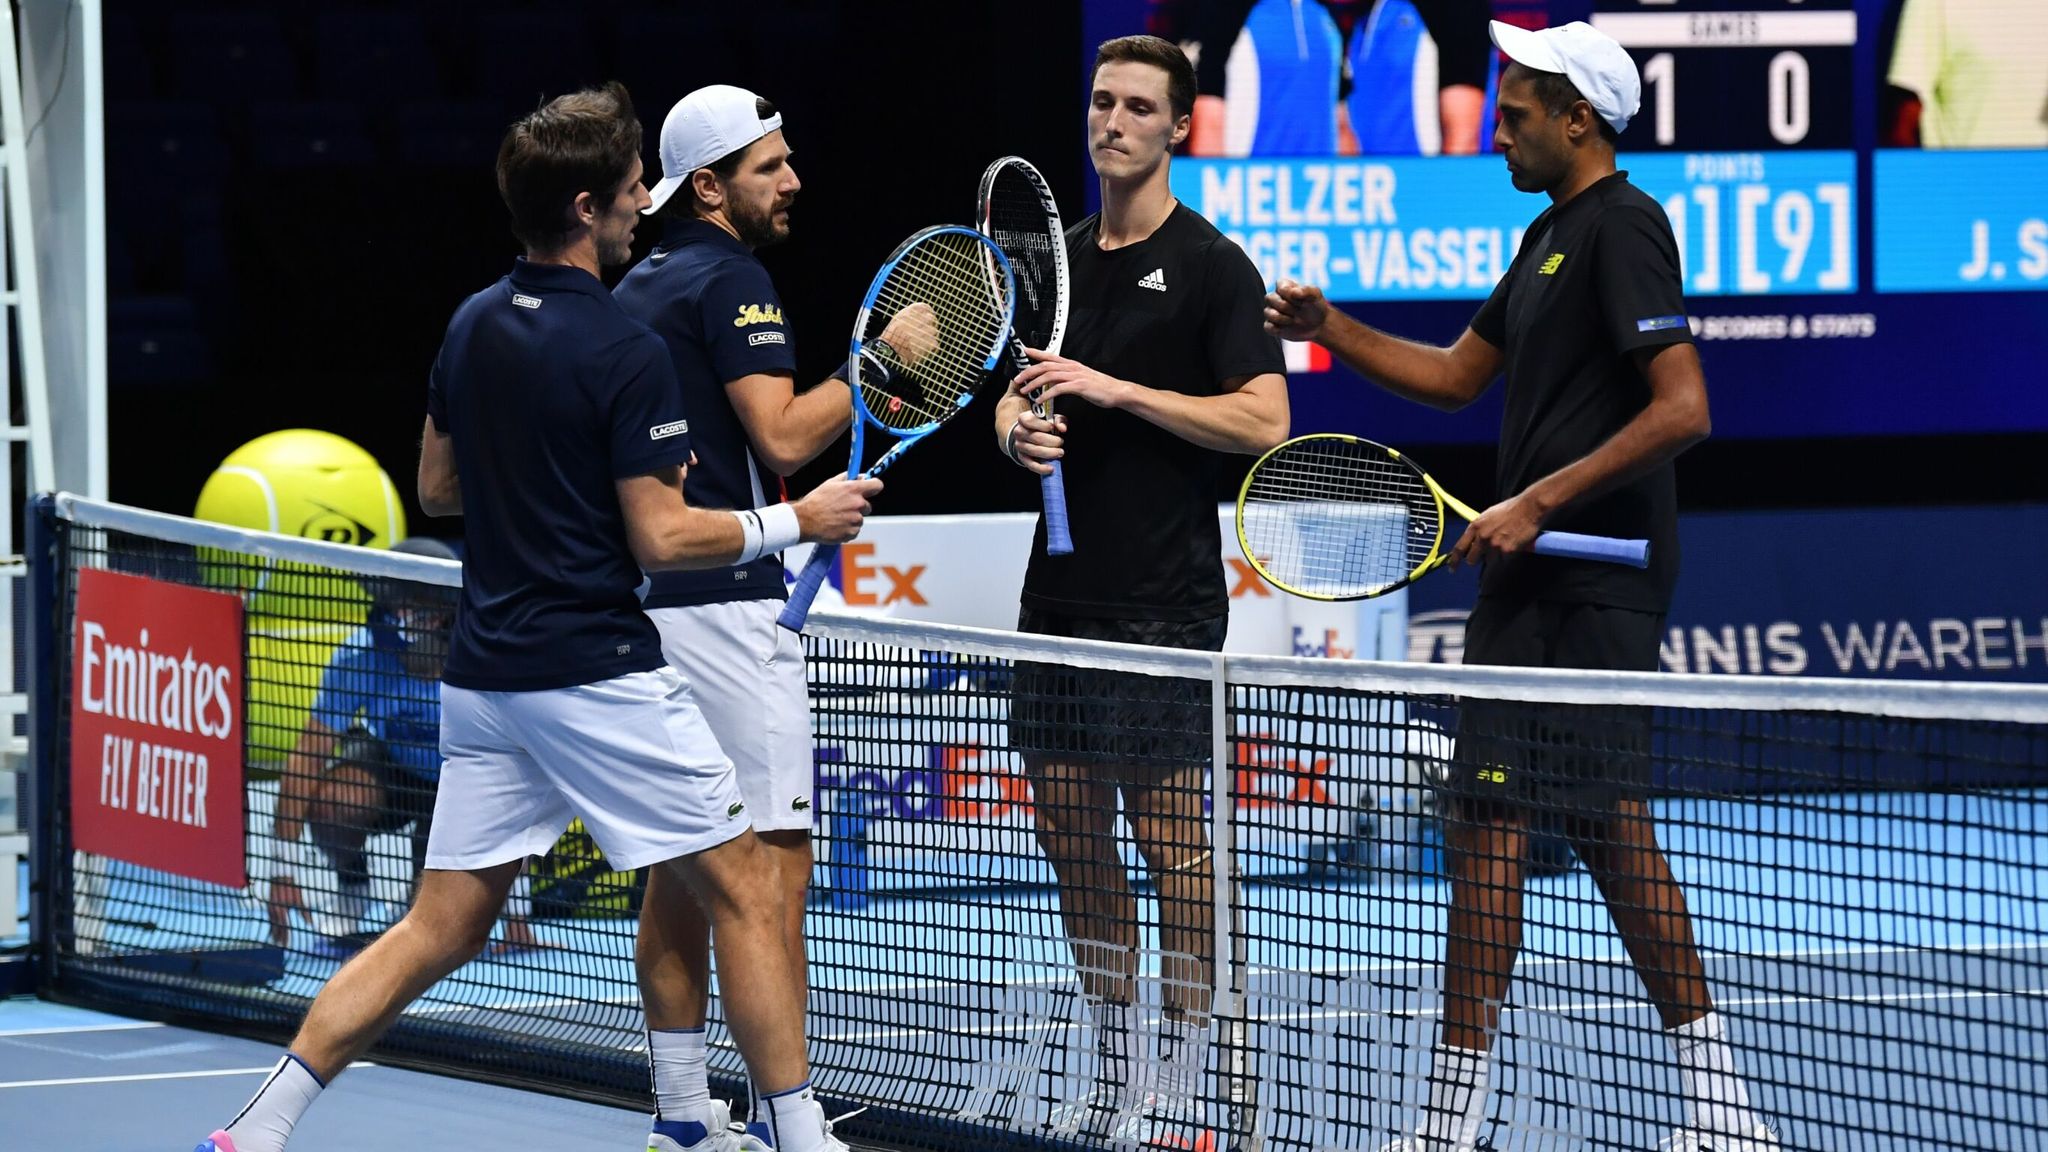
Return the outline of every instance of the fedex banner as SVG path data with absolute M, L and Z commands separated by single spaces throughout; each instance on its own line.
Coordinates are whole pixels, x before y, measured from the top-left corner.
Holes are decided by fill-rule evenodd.
M 72 657 L 71 757 L 72 827 L 75 848 L 157 870 L 238 888 L 246 885 L 242 751 L 244 681 L 241 601 L 236 597 L 103 570 L 81 569 L 78 574 Z
M 1007 630 L 1014 628 L 1036 517 L 1033 513 L 959 516 L 882 516 L 870 518 L 860 540 L 842 547 L 838 563 L 818 597 L 818 607 L 861 614 Z M 1218 507 L 1223 547 L 1222 566 L 1230 602 L 1227 652 L 1346 659 L 1402 659 L 1406 650 L 1406 590 L 1374 600 L 1351 603 L 1319 603 L 1290 596 L 1264 581 L 1238 551 L 1232 507 Z M 811 550 L 807 544 L 785 552 L 786 580 L 801 570 Z

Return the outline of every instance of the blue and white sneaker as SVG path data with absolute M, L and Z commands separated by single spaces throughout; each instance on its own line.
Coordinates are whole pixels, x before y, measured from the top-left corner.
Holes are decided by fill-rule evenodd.
M 647 1152 L 768 1152 L 768 1145 L 746 1134 L 739 1125 L 730 1121 L 730 1107 L 726 1102 L 713 1100 L 708 1113 L 700 1120 L 656 1120 L 648 1137 Z

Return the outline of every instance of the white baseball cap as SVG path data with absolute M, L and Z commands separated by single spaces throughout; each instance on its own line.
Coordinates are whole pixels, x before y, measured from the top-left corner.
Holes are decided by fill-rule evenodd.
M 1489 23 L 1492 41 L 1508 58 L 1531 69 L 1565 75 L 1600 117 L 1620 134 L 1641 107 L 1641 81 L 1636 65 L 1625 49 L 1613 38 L 1581 20 L 1533 31 L 1494 20 Z
M 695 172 L 781 128 L 783 120 L 779 112 L 763 120 L 757 113 L 758 97 L 753 92 L 731 85 L 710 85 L 690 92 L 671 108 L 664 120 L 659 141 L 659 155 L 664 175 L 649 192 L 652 202 L 646 213 L 654 213 Z

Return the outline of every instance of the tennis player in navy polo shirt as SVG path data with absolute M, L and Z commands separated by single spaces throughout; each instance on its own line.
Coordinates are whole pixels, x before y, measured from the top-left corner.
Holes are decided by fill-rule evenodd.
M 543 852 L 576 815 L 619 870 L 652 867 L 695 894 L 715 927 L 726 1019 L 764 1099 L 780 1147 L 795 1152 L 839 1149 L 809 1088 L 801 998 L 782 937 L 782 891 L 753 882 L 769 867 L 726 759 L 636 600 L 643 571 L 732 566 L 805 540 L 841 542 L 856 536 L 878 483 L 832 479 L 797 504 L 731 512 L 690 508 L 681 489 L 691 450 L 680 392 L 662 342 L 621 310 L 599 278 L 600 266 L 624 263 L 647 192 L 641 183 L 641 131 L 625 88 L 615 84 L 556 98 L 509 129 L 496 162 L 499 190 L 527 253 L 511 273 L 458 308 L 431 374 L 419 474 L 419 500 L 429 515 L 465 515 L 466 575 L 444 680 L 441 744 L 445 761 L 423 879 L 413 909 L 323 988 L 286 1055 L 243 1111 L 197 1152 L 279 1152 L 312 1098 L 382 1033 L 405 1006 L 481 949 L 524 857 Z M 685 975 L 672 924 L 649 911 L 642 917 L 636 958 L 651 1025 L 659 1029 Z M 723 1124 L 657 1118 L 648 1146 L 661 1152 L 731 1152 L 744 1146 Z
M 651 208 L 666 224 L 661 243 L 616 289 L 621 307 L 661 335 L 677 372 L 697 460 L 685 482 L 685 497 L 696 508 L 752 508 L 778 500 L 783 478 L 808 463 L 847 430 L 852 407 L 846 383 L 837 376 L 799 393 L 793 342 L 775 286 L 753 251 L 789 238 L 791 207 L 801 186 L 775 105 L 740 87 L 714 85 L 694 90 L 674 105 L 664 121 L 659 148 L 664 177 L 651 189 Z M 805 971 L 803 924 L 806 885 L 812 868 L 813 766 L 806 673 L 800 638 L 775 624 L 786 593 L 781 558 L 766 553 L 751 562 L 718 569 L 655 575 L 643 605 L 660 630 L 665 658 L 687 679 L 720 745 L 735 764 L 741 792 L 784 894 L 785 940 L 800 981 Z M 681 1014 L 692 1023 L 678 1031 L 649 1033 L 659 1109 L 669 1115 L 673 1099 L 707 1101 L 704 1021 L 709 989 L 695 982 Z M 673 881 L 656 874 L 648 881 L 647 906 L 671 912 L 691 935 L 684 946 L 702 972 L 708 947 L 708 922 Z M 882 335 L 900 348 L 918 339 L 901 331 L 917 314 L 906 311 Z M 749 1132 L 767 1142 L 756 1085 Z

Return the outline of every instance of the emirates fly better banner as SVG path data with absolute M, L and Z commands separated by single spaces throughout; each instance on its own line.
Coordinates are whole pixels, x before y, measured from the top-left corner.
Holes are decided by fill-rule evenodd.
M 75 848 L 186 877 L 236 887 L 246 885 L 242 745 L 243 657 L 241 603 L 237 597 L 101 570 L 80 570 L 73 639 L 72 750 L 72 822 Z

